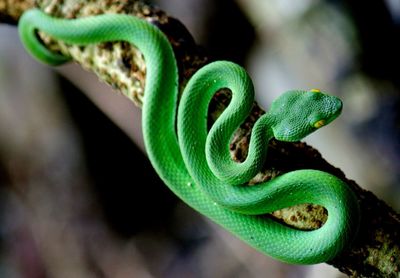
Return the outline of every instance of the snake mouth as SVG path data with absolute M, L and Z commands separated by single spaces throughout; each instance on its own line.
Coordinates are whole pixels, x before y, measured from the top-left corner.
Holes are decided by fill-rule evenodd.
M 329 123 L 338 117 L 341 113 L 343 109 L 343 103 L 339 98 L 335 97 L 334 96 L 335 100 L 335 107 L 334 112 L 331 118 L 332 119 L 329 119 L 328 123 Z
M 343 103 L 339 98 L 335 98 L 337 99 L 337 112 L 339 115 L 342 111 L 343 107 Z
M 336 119 L 341 113 L 343 109 L 343 105 L 342 101 L 338 98 L 334 96 L 330 96 L 330 105 L 326 107 L 329 107 L 329 111 L 327 113 L 327 117 L 325 117 L 319 121 L 318 121 L 314 123 L 314 127 L 318 128 L 322 126 L 324 126 L 330 123 Z

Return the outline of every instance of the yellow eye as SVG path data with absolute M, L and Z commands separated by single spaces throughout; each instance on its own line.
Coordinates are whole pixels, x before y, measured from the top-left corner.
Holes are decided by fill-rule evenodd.
M 321 91 L 318 89 L 311 89 L 310 92 L 316 93 L 320 93 Z
M 324 120 L 320 120 L 316 122 L 315 121 L 314 126 L 315 128 L 319 128 L 325 125 L 326 121 Z

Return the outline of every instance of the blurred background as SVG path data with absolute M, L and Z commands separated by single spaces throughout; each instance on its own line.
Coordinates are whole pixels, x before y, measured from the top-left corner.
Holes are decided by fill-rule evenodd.
M 7 277 L 227 277 L 343 277 L 336 269 L 324 264 L 309 266 L 291 266 L 262 255 L 189 208 L 168 191 L 153 171 L 143 149 L 140 122 L 140 110 L 106 85 L 99 83 L 96 77 L 71 64 L 55 69 L 37 63 L 25 53 L 19 41 L 15 27 L 0 25 L 0 237 L 0 277 Z M 254 80 L 259 104 L 266 109 L 275 97 L 287 90 L 319 88 L 344 99 L 343 115 L 329 126 L 308 137 L 305 141 L 318 149 L 329 162 L 343 170 L 348 177 L 375 194 L 399 211 L 400 183 L 400 79 L 397 74 L 400 63 L 400 2 L 396 0 L 371 1 L 360 4 L 349 0 L 305 0 L 301 1 L 281 0 L 258 1 L 254 0 L 222 1 L 202 0 L 158 0 L 156 4 L 184 23 L 199 44 L 214 57 L 234 61 L 245 66 Z

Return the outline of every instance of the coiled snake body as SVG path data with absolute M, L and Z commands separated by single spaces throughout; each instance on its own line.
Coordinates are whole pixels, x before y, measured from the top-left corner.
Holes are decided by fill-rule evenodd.
M 178 107 L 178 75 L 176 61 L 170 44 L 165 36 L 155 27 L 141 19 L 126 15 L 107 14 L 71 20 L 53 18 L 34 8 L 24 13 L 19 22 L 20 37 L 27 50 L 39 60 L 47 64 L 56 65 L 66 62 L 69 58 L 49 51 L 39 41 L 35 33 L 37 29 L 67 43 L 82 45 L 112 41 L 126 41 L 134 45 L 143 53 L 146 64 L 146 78 L 143 111 L 143 131 L 146 150 L 154 168 L 171 190 L 189 205 L 236 235 L 249 244 L 262 252 L 285 262 L 301 264 L 319 263 L 334 258 L 355 235 L 359 219 L 359 209 L 355 195 L 343 181 L 328 173 L 316 170 L 299 170 L 290 172 L 266 182 L 251 186 L 245 185 L 260 169 L 264 162 L 269 140 L 273 137 L 285 141 L 296 141 L 335 119 L 341 112 L 342 104 L 339 99 L 316 90 L 287 92 L 275 100 L 267 113 L 258 120 L 252 130 L 248 155 L 244 163 L 235 163 L 229 155 L 229 142 L 234 131 L 247 116 L 254 101 L 253 85 L 245 70 L 234 63 L 223 61 L 214 62 L 203 67 L 190 79 L 184 91 Z M 327 222 L 319 229 L 311 231 L 301 231 L 281 224 L 267 217 L 260 215 L 300 203 L 311 203 L 325 206 L 329 215 Z M 221 88 L 229 88 L 232 92 L 232 100 L 207 134 L 207 115 L 208 105 L 214 93 Z M 176 117 L 178 137 L 175 132 Z

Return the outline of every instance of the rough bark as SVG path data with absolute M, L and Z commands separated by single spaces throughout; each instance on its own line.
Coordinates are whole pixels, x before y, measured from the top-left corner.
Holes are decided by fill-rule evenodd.
M 271 179 L 278 175 L 298 169 L 318 169 L 333 174 L 342 179 L 356 192 L 362 212 L 362 221 L 355 242 L 332 261 L 327 262 L 352 277 L 400 277 L 400 215 L 369 191 L 364 190 L 353 181 L 346 178 L 344 173 L 323 159 L 318 151 L 304 143 L 285 143 L 273 140 L 269 143 L 269 151 L 264 170 L 253 179 L 254 183 Z M 185 28 L 179 21 L 168 16 L 162 10 L 139 1 L 119 1 L 47 0 L 37 2 L 37 6 L 56 17 L 73 18 L 109 12 L 130 14 L 143 18 L 159 27 L 168 37 L 174 49 L 179 68 L 181 88 L 196 70 L 210 61 L 209 57 L 197 46 Z M 41 34 L 43 42 L 51 49 L 70 56 L 83 67 L 96 73 L 102 81 L 109 84 L 141 107 L 143 97 L 144 78 L 146 73 L 144 60 L 139 52 L 132 46 L 126 43 L 120 42 L 83 47 L 67 45 Z M 312 229 L 320 227 L 327 217 L 326 211 L 320 207 L 312 205 L 300 205 L 272 213 L 276 218 L 300 229 Z M 247 120 L 237 131 L 230 146 L 233 159 L 240 161 L 245 157 L 251 128 L 256 119 L 265 112 L 255 103 L 254 108 Z M 0 22 L 15 24 L 23 11 L 34 5 L 32 0 L 0 0 Z M 213 122 L 229 102 L 229 92 L 222 90 L 216 94 L 210 106 L 209 121 Z

